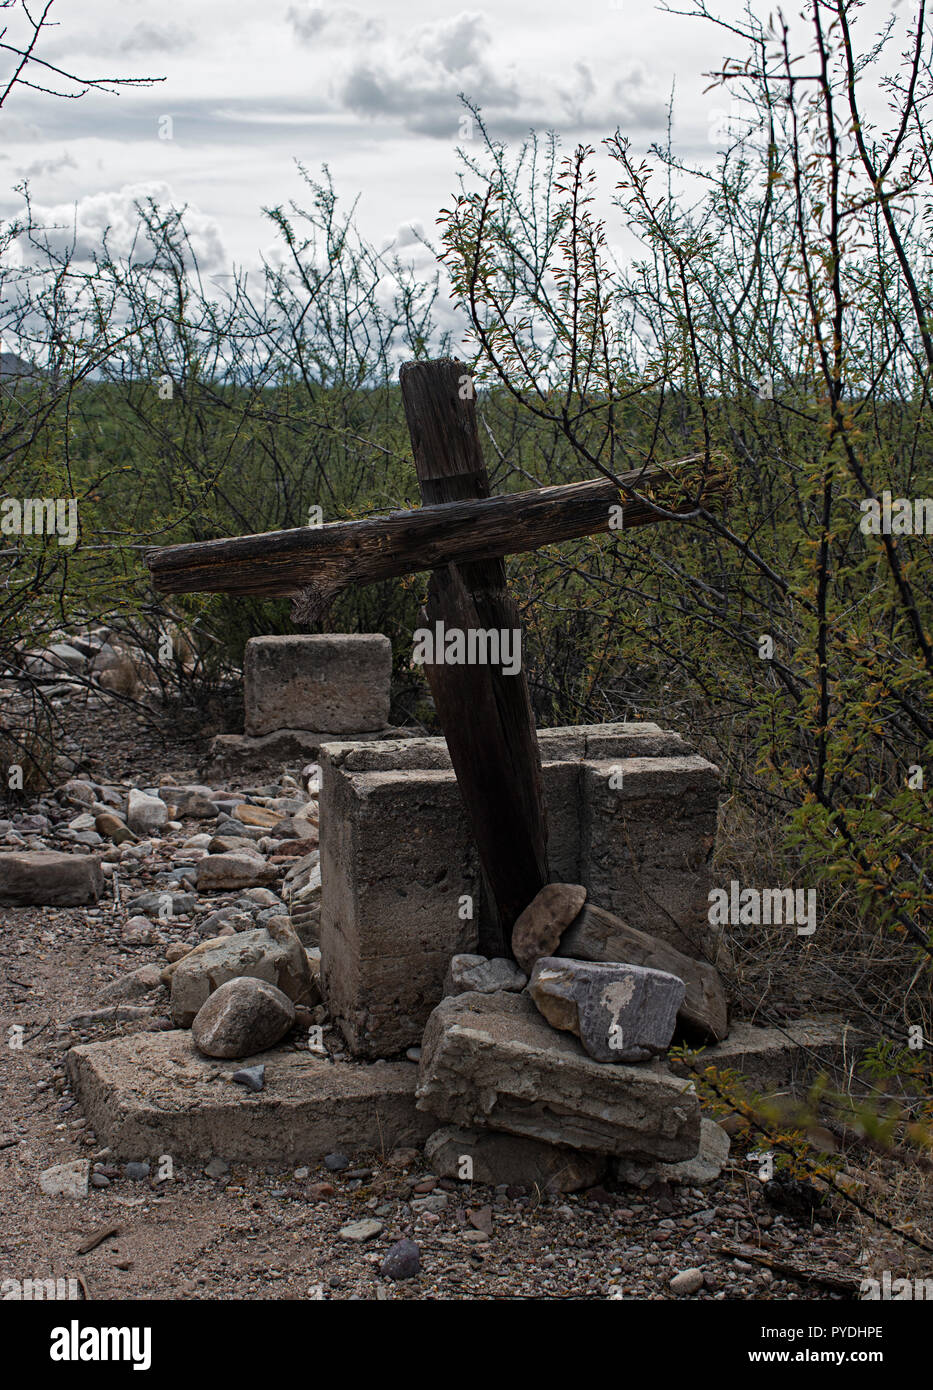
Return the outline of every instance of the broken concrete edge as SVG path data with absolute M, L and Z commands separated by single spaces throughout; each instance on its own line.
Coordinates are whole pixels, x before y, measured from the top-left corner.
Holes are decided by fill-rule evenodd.
M 680 1075 L 701 1078 L 710 1067 L 717 1073 L 726 1073 L 750 1095 L 787 1090 L 799 1095 L 822 1076 L 827 1076 L 843 1089 L 857 1093 L 872 1089 L 871 1084 L 859 1080 L 859 1064 L 870 1039 L 839 1015 L 791 1020 L 783 1025 L 761 1026 L 740 1020 L 733 1020 L 729 1037 L 718 1043 L 704 1047 L 678 1046 L 671 1051 L 668 1059 L 673 1070 Z
M 394 1147 L 419 1147 L 439 1128 L 470 1128 L 435 1118 L 415 1107 L 418 1065 L 407 1061 L 332 1063 L 310 1052 L 277 1048 L 256 1056 L 221 1062 L 200 1056 L 187 1030 L 137 1034 L 74 1047 L 66 1055 L 66 1067 L 78 1100 L 100 1143 L 109 1146 L 118 1160 L 157 1158 L 167 1153 L 184 1162 L 216 1157 L 252 1164 L 316 1161 L 334 1149 L 387 1155 Z M 756 1079 L 761 1089 L 774 1086 L 776 1078 L 773 1031 L 745 1024 L 736 1042 L 751 1066 L 763 1066 Z M 246 1093 L 231 1081 L 233 1071 L 262 1063 L 266 1069 L 266 1089 L 259 1094 Z M 529 1142 L 569 1153 L 572 1146 L 527 1138 Z M 482 1127 L 484 1145 L 508 1132 Z M 661 1167 L 656 1160 L 646 1160 L 643 1167 Z M 589 1151 L 574 1150 L 582 1160 Z M 796 1050 L 783 1038 L 785 1050 Z
M 596 725 L 566 726 L 538 729 L 537 734 L 542 763 L 618 762 L 622 759 L 657 758 L 695 758 L 699 756 L 679 735 L 648 721 L 633 721 Z M 369 742 L 362 736 L 332 736 L 324 748 L 322 760 L 347 773 L 440 770 L 453 771 L 444 736 L 424 736 L 410 730 L 399 728 Z M 699 760 L 703 765 L 718 770 L 704 759 Z
M 591 1152 L 673 1162 L 696 1155 L 699 1145 L 699 1104 L 693 1082 L 675 1075 L 660 1062 L 607 1065 L 589 1058 L 575 1037 L 549 1027 L 527 993 L 466 994 L 445 998 L 432 1012 L 424 1033 L 416 1104 L 450 1126 L 487 1128 Z
M 208 779 L 227 778 L 238 772 L 254 772 L 318 759 L 322 749 L 336 739 L 353 741 L 369 745 L 384 740 L 405 741 L 418 733 L 387 725 L 382 728 L 352 734 L 296 729 L 284 729 L 255 737 L 244 734 L 222 734 L 214 737 L 202 766 L 202 774 Z
M 98 1138 L 121 1160 L 170 1156 L 184 1162 L 220 1157 L 228 1161 L 262 1164 L 318 1161 L 334 1150 L 389 1152 L 396 1147 L 420 1146 L 437 1124 L 415 1110 L 416 1065 L 410 1062 L 334 1063 L 309 1051 L 275 1049 L 248 1057 L 221 1061 L 202 1057 L 186 1029 L 142 1034 L 71 1048 L 66 1057 L 67 1071 L 83 1111 Z M 232 1072 L 264 1064 L 264 1091 L 251 1093 L 232 1082 Z

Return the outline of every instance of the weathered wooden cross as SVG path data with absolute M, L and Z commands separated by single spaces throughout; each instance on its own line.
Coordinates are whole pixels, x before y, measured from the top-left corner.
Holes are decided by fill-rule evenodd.
M 429 569 L 431 573 L 423 619 L 431 629 L 440 621 L 446 631 L 511 633 L 521 628 L 517 606 L 507 593 L 504 556 L 567 539 L 654 522 L 660 515 L 642 500 L 626 498 L 611 480 L 601 479 L 492 497 L 479 441 L 472 384 L 464 363 L 449 358 L 403 365 L 400 383 L 424 507 L 373 518 L 153 550 L 146 557 L 155 586 L 167 594 L 199 591 L 292 596 L 295 622 L 317 622 L 343 587 Z M 436 660 L 424 665 L 498 921 L 499 941 L 486 944 L 498 954 L 510 954 L 511 929 L 516 918 L 549 879 L 546 820 L 539 749 L 525 672 L 507 675 L 499 664 L 452 665 Z M 623 475 L 624 485 L 644 495 L 672 477 L 665 467 Z M 682 485 L 675 501 L 665 500 L 665 511 L 687 512 L 697 504 Z M 723 479 L 706 477 L 703 491 L 717 490 Z

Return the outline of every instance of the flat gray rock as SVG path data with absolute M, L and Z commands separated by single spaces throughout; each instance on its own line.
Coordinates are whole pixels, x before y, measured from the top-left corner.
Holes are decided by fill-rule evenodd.
M 687 1036 L 698 1042 L 720 1041 L 728 1034 L 728 1008 L 725 990 L 718 972 L 711 963 L 686 955 L 671 944 L 636 928 L 614 914 L 588 901 L 563 935 L 555 955 L 581 960 L 604 962 L 622 961 L 667 972 L 684 980 L 685 996 L 677 1017 Z
M 678 1010 L 686 993 L 683 981 L 668 973 L 635 965 L 583 961 L 545 956 L 535 962 L 528 991 L 539 1011 L 553 1027 L 576 1034 L 589 1055 L 598 1061 L 613 1063 L 643 1061 L 666 1052 L 673 1036 Z
M 465 1128 L 489 1128 L 596 1153 L 659 1158 L 669 1163 L 695 1155 L 699 1149 L 700 1113 L 696 1092 L 659 1063 L 607 1066 L 587 1056 L 576 1037 L 550 1028 L 527 993 L 464 994 L 444 999 L 431 1014 L 424 1034 L 417 1105 L 445 1123 Z
M 231 891 L 248 887 L 263 886 L 278 879 L 279 872 L 276 866 L 267 864 L 260 856 L 247 853 L 230 853 L 210 854 L 199 861 L 197 867 L 197 883 L 199 893 L 218 891 Z
M 614 1174 L 617 1180 L 630 1186 L 645 1189 L 657 1182 L 665 1182 L 691 1186 L 704 1186 L 718 1179 L 730 1153 L 730 1137 L 720 1125 L 707 1117 L 701 1119 L 700 1145 L 698 1153 L 693 1157 L 673 1164 L 665 1163 L 643 1164 L 631 1159 L 621 1158 L 614 1160 Z
M 470 991 L 482 993 L 492 993 L 500 991 L 522 991 L 528 982 L 528 977 L 514 961 L 502 957 L 490 958 L 474 954 L 457 954 L 451 958 L 443 988 L 444 997 Z
M 104 880 L 100 861 L 96 856 L 41 850 L 0 853 L 0 906 L 72 906 L 97 902 L 103 892 Z

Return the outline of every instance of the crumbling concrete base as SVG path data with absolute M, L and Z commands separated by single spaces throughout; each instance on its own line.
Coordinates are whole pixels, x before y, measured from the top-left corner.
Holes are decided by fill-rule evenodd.
M 78 1099 L 97 1136 L 121 1160 L 156 1158 L 165 1154 L 182 1161 L 220 1157 L 233 1162 L 279 1163 L 316 1162 L 333 1150 L 388 1152 L 395 1147 L 420 1146 L 437 1123 L 414 1108 L 418 1068 L 409 1062 L 336 1063 L 307 1051 L 276 1050 L 226 1063 L 200 1056 L 187 1030 L 135 1035 L 72 1048 L 67 1057 L 68 1071 Z M 230 1080 L 233 1071 L 259 1064 L 265 1064 L 265 1090 L 253 1094 Z

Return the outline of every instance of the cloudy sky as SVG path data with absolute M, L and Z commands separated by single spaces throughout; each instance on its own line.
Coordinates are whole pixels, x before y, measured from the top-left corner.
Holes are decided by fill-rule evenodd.
M 411 224 L 432 234 L 435 218 L 456 188 L 457 146 L 472 148 L 459 91 L 481 105 L 493 136 L 519 142 L 531 127 L 556 130 L 569 148 L 582 139 L 595 145 L 619 125 L 639 149 L 665 137 L 668 101 L 675 94 L 674 138 L 681 154 L 693 159 L 711 157 L 726 100 L 721 92 L 704 93 L 704 74 L 743 46 L 709 24 L 664 12 L 649 0 L 507 0 L 467 7 L 453 0 L 353 1 L 269 0 L 57 0 L 41 56 L 89 76 L 164 76 L 155 87 L 63 102 L 21 90 L 0 112 L 0 216 L 18 206 L 12 186 L 27 178 L 36 205 L 63 221 L 77 221 L 81 241 L 90 246 L 108 225 L 117 246 L 131 233 L 133 201 L 146 193 L 189 206 L 188 224 L 206 270 L 221 270 L 232 260 L 252 266 L 275 239 L 261 208 L 302 196 L 296 158 L 316 173 L 325 161 L 343 198 L 359 197 L 358 218 L 364 233 L 379 244 L 411 242 Z M 867 0 L 870 27 L 911 8 L 910 0 Z M 723 0 L 719 14 L 738 14 L 736 0 Z

